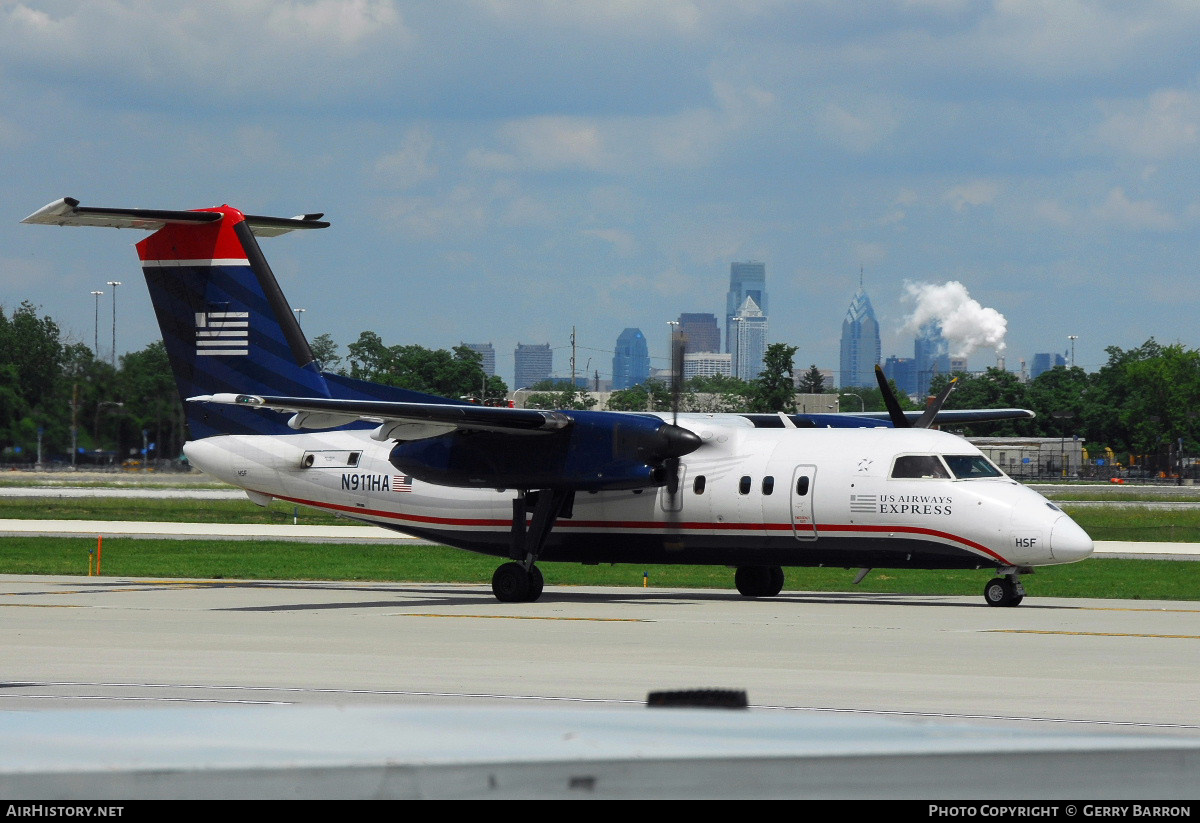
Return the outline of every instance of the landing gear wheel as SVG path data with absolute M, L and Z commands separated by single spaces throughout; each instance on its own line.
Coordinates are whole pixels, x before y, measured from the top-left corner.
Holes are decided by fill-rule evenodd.
M 538 600 L 542 594 L 544 583 L 544 578 L 540 569 L 536 566 L 531 566 L 528 572 L 529 588 L 528 594 L 525 598 L 527 602 L 534 602 Z
M 769 592 L 763 596 L 774 596 L 778 595 L 784 586 L 785 576 L 781 567 L 777 566 L 773 566 L 768 568 L 770 583 Z
M 991 606 L 1010 607 L 1019 605 L 1023 599 L 1023 594 L 1019 593 L 1017 585 L 1010 577 L 998 577 L 989 581 L 985 587 L 984 592 L 985 601 Z
M 500 602 L 528 602 L 531 588 L 531 576 L 521 564 L 514 562 L 504 564 L 497 568 L 493 575 L 492 582 L 492 589 L 495 596 Z M 539 596 L 541 588 L 539 584 L 538 589 Z
M 784 575 L 781 567 L 749 566 L 741 566 L 736 569 L 735 576 L 735 585 L 741 595 L 748 597 L 771 597 L 777 595 L 783 587 Z

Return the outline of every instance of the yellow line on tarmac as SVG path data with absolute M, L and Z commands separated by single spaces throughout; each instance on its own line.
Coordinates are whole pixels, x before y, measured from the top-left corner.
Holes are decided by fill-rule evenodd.
M 1192 635 L 1180 635 L 1136 633 L 1066 631 L 1052 630 L 1034 630 L 1001 629 L 997 630 L 987 630 L 988 633 L 1005 633 L 1028 634 L 1057 635 L 1099 637 L 1132 637 L 1174 639 L 1193 639 L 1200 640 L 1200 636 Z
M 38 608 L 85 608 L 85 606 L 64 604 L 43 604 L 21 603 L 0 603 L 0 607 L 15 607 Z
M 657 622 L 651 620 L 627 618 L 598 618 L 576 617 L 537 616 L 517 615 L 485 615 L 461 614 L 412 613 L 400 613 L 395 616 L 438 618 L 502 619 L 528 620 L 571 621 L 594 622 Z

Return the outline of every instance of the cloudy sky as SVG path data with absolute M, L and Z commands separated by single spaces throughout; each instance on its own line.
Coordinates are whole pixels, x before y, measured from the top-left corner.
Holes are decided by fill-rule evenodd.
M 141 232 L 19 226 L 22 217 L 64 195 L 98 207 L 199 208 L 227 203 L 259 215 L 325 211 L 331 229 L 264 240 L 264 249 L 310 336 L 328 331 L 343 347 L 369 328 L 388 342 L 447 348 L 463 341 L 495 343 L 500 375 L 510 381 L 515 343 L 552 343 L 558 373 L 568 373 L 570 329 L 577 328 L 580 370 L 611 372 L 611 347 L 625 326 L 642 328 L 656 358 L 666 356 L 667 322 L 683 311 L 722 314 L 731 261 L 765 261 L 771 307 L 769 340 L 798 346 L 797 363 L 837 369 L 840 324 L 862 273 L 882 326 L 884 354 L 912 355 L 911 333 L 902 331 L 921 284 L 961 283 L 981 307 L 1003 315 L 1008 368 L 1040 351 L 1066 351 L 1076 334 L 1076 362 L 1091 371 L 1106 362 L 1105 346 L 1134 347 L 1148 338 L 1200 347 L 1197 233 L 1200 217 L 1200 3 L 1055 0 L 739 1 L 673 0 L 216 0 L 162 3 L 131 0 L 0 0 L 0 302 L 8 311 L 27 298 L 88 345 L 96 332 L 94 289 L 100 289 L 100 352 L 110 352 L 112 280 L 116 279 L 118 352 L 140 348 L 158 337 L 132 248 Z M 971 356 L 973 369 L 996 362 L 987 347 Z

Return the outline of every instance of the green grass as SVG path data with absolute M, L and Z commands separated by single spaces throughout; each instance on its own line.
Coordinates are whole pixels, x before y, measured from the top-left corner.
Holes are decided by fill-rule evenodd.
M 93 497 L 65 498 L 60 497 L 24 498 L 0 496 L 0 519 L 73 520 L 101 520 L 249 524 L 292 524 L 294 518 L 301 525 L 354 525 L 351 521 L 309 507 L 295 507 L 277 502 L 269 507 L 261 507 L 245 499 L 202 499 Z
M 186 541 L 111 538 L 104 540 L 99 568 L 104 576 L 172 578 L 379 581 L 488 583 L 500 560 L 445 547 L 350 544 L 331 545 L 275 541 Z M 1074 564 L 1041 568 L 1023 579 L 1030 594 L 1042 597 L 1084 597 L 1159 600 L 1200 600 L 1200 563 L 1179 561 L 1094 559 Z M 875 570 L 857 587 L 852 584 L 855 570 L 788 568 L 786 590 L 841 592 L 854 591 L 935 595 L 979 595 L 993 571 L 937 571 Z M 733 588 L 733 570 L 717 566 L 584 566 L 576 564 L 540 563 L 548 584 L 642 587 L 644 581 L 654 588 Z M 89 538 L 5 538 L 0 545 L 0 574 L 86 575 L 95 563 L 96 541 Z
M 445 547 L 364 544 L 321 544 L 262 540 L 227 541 L 108 538 L 104 541 L 101 570 L 105 576 L 188 578 L 342 580 L 488 583 L 499 560 Z M 278 504 L 264 509 L 244 500 L 77 498 L 0 498 L 0 518 L 119 520 L 238 523 L 292 523 L 294 507 Z M 1200 563 L 1177 561 L 1093 559 L 1081 563 L 1043 568 L 1024 580 L 1030 592 L 1039 596 L 1183 600 L 1200 600 Z M 857 587 L 852 585 L 854 570 L 788 568 L 787 589 L 824 592 L 855 591 L 978 596 L 992 571 L 919 571 L 875 570 Z M 1200 511 L 1157 511 L 1126 507 L 1073 507 L 1063 506 L 1095 540 L 1200 542 Z M 548 584 L 642 586 L 644 573 L 651 587 L 732 589 L 732 571 L 724 567 L 688 566 L 592 566 L 541 563 Z M 91 538 L 6 538 L 0 541 L 0 574 L 84 575 L 95 558 L 96 541 Z M 300 508 L 300 524 L 351 524 L 322 512 Z

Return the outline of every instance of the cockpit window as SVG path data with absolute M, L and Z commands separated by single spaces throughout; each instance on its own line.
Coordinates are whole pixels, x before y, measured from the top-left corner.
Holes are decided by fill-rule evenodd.
M 1002 477 L 1003 473 L 983 455 L 943 455 L 944 460 L 957 479 L 974 479 L 981 478 Z
M 950 475 L 938 457 L 933 455 L 904 455 L 896 458 L 890 477 L 895 478 L 936 478 L 949 479 Z

